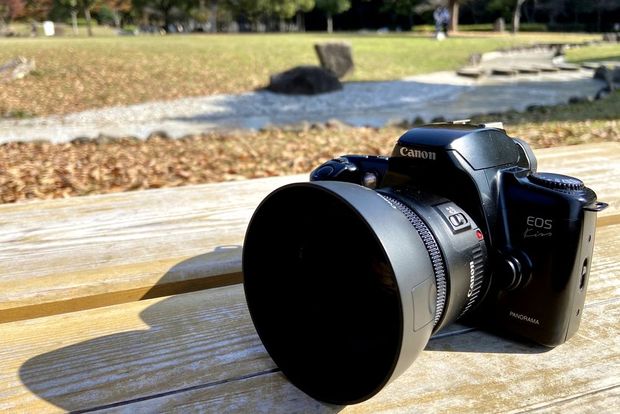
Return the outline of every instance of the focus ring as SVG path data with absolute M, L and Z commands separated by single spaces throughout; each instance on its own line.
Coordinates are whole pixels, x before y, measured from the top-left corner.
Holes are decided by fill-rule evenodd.
M 447 291 L 446 275 L 443 257 L 434 237 L 426 225 L 414 211 L 403 203 L 396 199 L 386 195 L 380 194 L 388 203 L 400 211 L 414 227 L 422 240 L 430 257 L 435 277 L 437 290 L 436 299 L 436 310 L 434 320 L 434 327 L 441 318 L 445 306 Z

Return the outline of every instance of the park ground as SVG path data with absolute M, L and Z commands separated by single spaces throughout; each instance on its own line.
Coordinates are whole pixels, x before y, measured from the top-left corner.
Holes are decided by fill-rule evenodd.
M 530 34 L 501 36 L 470 33 L 439 43 L 423 35 L 362 35 L 344 34 L 328 37 L 320 34 L 222 35 L 147 37 L 120 37 L 0 40 L 0 62 L 18 55 L 37 59 L 37 70 L 33 75 L 10 84 L 4 84 L 0 90 L 0 116 L 19 117 L 68 113 L 91 108 L 223 93 L 243 92 L 265 86 L 269 74 L 300 64 L 317 64 L 312 45 L 335 37 L 352 43 L 357 67 L 350 81 L 392 80 L 411 75 L 458 68 L 466 63 L 470 54 L 536 42 L 577 42 L 601 38 L 589 35 Z M 5 144 L 0 146 L 0 202 L 62 197 L 242 179 L 307 172 L 321 162 L 344 153 L 368 153 L 389 155 L 392 146 L 405 127 L 353 128 L 334 123 L 293 130 L 275 129 L 240 134 L 212 133 L 175 140 L 156 135 L 145 141 L 124 137 L 76 141 L 64 144 L 42 142 Z M 503 120 L 509 134 L 526 139 L 536 148 L 589 142 L 620 141 L 620 94 L 615 92 L 605 100 L 558 106 L 532 112 L 496 114 L 481 120 Z M 620 60 L 620 45 L 594 46 L 568 50 L 567 60 L 575 62 L 598 60 Z

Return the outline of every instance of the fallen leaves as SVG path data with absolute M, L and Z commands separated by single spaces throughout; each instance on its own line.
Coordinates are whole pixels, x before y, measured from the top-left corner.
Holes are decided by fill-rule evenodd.
M 144 141 L 133 138 L 82 140 L 61 144 L 42 142 L 21 143 L 15 142 L 0 145 L 0 202 L 7 203 L 31 199 L 47 199 L 214 182 L 238 180 L 308 172 L 324 161 L 346 153 L 389 155 L 396 140 L 404 131 L 398 128 L 350 128 L 337 125 L 325 128 L 311 128 L 300 131 L 273 129 L 255 133 L 237 134 L 204 134 L 175 140 L 156 135 Z M 507 125 L 508 134 L 526 139 L 536 148 L 579 143 L 607 141 L 620 141 L 619 120 L 601 121 L 554 122 Z

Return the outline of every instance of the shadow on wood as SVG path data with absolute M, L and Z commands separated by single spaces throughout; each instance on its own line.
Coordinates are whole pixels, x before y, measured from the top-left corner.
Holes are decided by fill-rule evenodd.
M 188 294 L 165 297 L 138 313 L 146 329 L 107 334 L 36 356 L 25 362 L 20 369 L 20 380 L 37 396 L 64 410 L 80 412 L 102 409 L 123 409 L 135 404 L 145 404 L 156 410 L 167 408 L 161 405 L 195 393 L 199 401 L 214 412 L 225 411 L 238 402 L 240 397 L 261 402 L 262 407 L 282 412 L 304 411 L 321 412 L 339 412 L 343 407 L 323 404 L 309 397 L 288 382 L 265 351 L 254 329 L 247 311 L 241 285 L 209 289 L 208 302 L 198 292 L 188 300 Z M 437 351 L 510 353 L 539 353 L 546 349 L 507 340 L 469 328 L 456 325 L 431 341 L 426 350 Z M 188 290 L 184 279 L 202 281 L 201 275 L 195 273 L 208 267 L 208 261 L 217 261 L 219 256 L 240 250 L 241 246 L 220 246 L 211 252 L 185 260 L 172 267 L 145 297 L 158 297 L 164 290 L 169 294 L 176 294 L 178 289 Z M 261 383 L 268 382 L 275 388 L 284 390 L 263 395 L 264 388 L 248 386 L 257 380 Z M 234 392 L 220 395 L 229 384 L 233 388 L 245 385 L 241 397 Z M 226 277 L 221 282 L 225 284 L 240 282 L 240 274 Z M 204 288 L 199 281 L 190 290 Z M 176 282 L 166 284 L 167 277 Z M 111 325 L 119 324 L 116 319 Z
M 121 409 L 125 405 L 153 400 L 156 406 L 159 398 L 192 392 L 198 392 L 208 397 L 212 388 L 220 389 L 223 384 L 247 381 L 265 375 L 270 375 L 282 383 L 283 376 L 267 355 L 253 328 L 243 300 L 240 285 L 209 290 L 209 302 L 201 301 L 199 295 L 187 302 L 188 295 L 177 295 L 164 298 L 141 311 L 139 315 L 144 322 L 145 330 L 133 330 L 105 335 L 39 355 L 25 362 L 19 372 L 21 381 L 37 396 L 67 411 L 83 412 L 101 409 Z M 318 403 L 290 385 L 285 397 L 273 394 L 274 398 L 285 398 L 286 401 L 264 401 L 265 407 L 284 406 L 290 411 L 338 412 L 341 408 Z M 204 263 L 232 250 L 238 250 L 241 246 L 221 246 L 211 252 L 181 262 L 168 271 L 159 284 L 173 292 L 177 283 L 165 284 L 167 276 L 178 281 L 178 272 L 191 272 L 209 267 Z M 222 412 L 231 409 L 235 395 L 216 395 L 207 407 L 214 412 Z M 155 287 L 154 296 L 160 295 L 162 287 Z M 162 392 L 161 384 L 166 384 L 166 391 Z M 146 354 L 148 363 L 144 363 Z

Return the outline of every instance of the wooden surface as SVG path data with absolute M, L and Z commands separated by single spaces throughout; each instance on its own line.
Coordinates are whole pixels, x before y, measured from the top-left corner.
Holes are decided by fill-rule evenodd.
M 266 354 L 252 326 L 240 284 L 190 293 L 166 294 L 234 283 L 239 280 L 239 247 L 247 221 L 254 207 L 270 189 L 304 177 L 291 177 L 31 203 L 0 207 L 0 312 L 6 322 L 0 325 L 0 412 L 108 411 L 115 412 L 205 411 L 210 412 L 562 412 L 616 412 L 620 402 L 620 222 L 619 207 L 620 144 L 609 144 L 538 151 L 540 169 L 577 175 L 598 192 L 599 198 L 612 204 L 600 218 L 583 322 L 576 336 L 567 343 L 552 350 L 500 338 L 485 332 L 455 325 L 433 339 L 411 368 L 374 398 L 362 404 L 345 407 L 328 406 L 312 400 L 289 383 Z
M 272 190 L 287 183 L 306 180 L 307 175 L 300 175 L 230 183 L 206 185 L 5 205 L 0 205 L 0 322 L 11 321 L 150 298 L 240 282 L 240 248 L 247 223 L 256 205 Z M 536 151 L 540 172 L 545 170 L 576 175 L 597 191 L 599 198 L 612 206 L 601 214 L 601 221 L 612 220 L 620 208 L 620 192 L 615 191 L 620 181 L 620 144 L 611 143 L 568 147 Z

